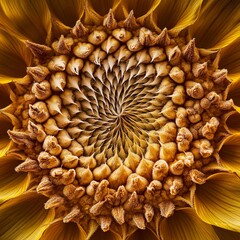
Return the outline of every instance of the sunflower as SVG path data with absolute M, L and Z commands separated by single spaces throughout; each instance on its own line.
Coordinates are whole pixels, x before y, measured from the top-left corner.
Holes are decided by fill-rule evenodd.
M 240 2 L 233 0 L 101 0 L 38 0 L 1 0 L 0 5 L 0 119 L 1 123 L 0 138 L 0 240 L 55 240 L 110 239 L 209 240 L 240 240 L 240 132 L 239 121 L 240 103 L 239 99 L 240 77 Z

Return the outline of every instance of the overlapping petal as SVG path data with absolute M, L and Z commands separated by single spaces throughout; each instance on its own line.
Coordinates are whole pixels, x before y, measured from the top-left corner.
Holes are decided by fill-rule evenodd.
M 238 81 L 231 82 L 233 83 L 230 85 L 228 97 L 229 99 L 233 99 L 235 105 L 235 109 L 239 112 L 240 112 L 240 80 L 236 80 Z
M 11 142 L 7 133 L 7 130 L 12 128 L 11 120 L 4 114 L 0 112 L 0 145 L 0 157 L 4 156 L 7 152 L 9 149 L 11 145 Z
M 95 0 L 86 0 L 84 6 L 84 11 L 83 22 L 87 24 L 99 25 L 101 24 L 103 20 L 103 16 L 107 14 L 109 11 L 109 9 L 112 9 L 116 18 L 119 18 L 120 14 L 121 15 L 119 11 L 115 11 L 118 10 L 118 6 L 121 2 L 121 7 L 123 3 L 122 4 L 121 0 L 108 0 L 101 2 L 103 3 L 99 5 L 99 1 Z
M 214 229 L 218 236 L 220 240 L 239 240 L 240 238 L 240 234 L 239 232 L 235 232 L 227 230 L 222 228 L 216 227 L 214 225 Z
M 30 65 L 32 60 L 32 57 L 30 53 L 26 48 L 23 42 L 17 39 L 8 33 L 3 30 L 0 29 L 0 80 L 0 84 L 11 82 L 16 79 L 24 77 L 26 73 L 26 67 Z
M 47 0 L 47 3 L 52 14 L 56 16 L 63 24 L 73 27 L 76 21 L 80 18 L 81 18 L 84 11 L 83 4 L 84 6 L 84 1 L 74 0 L 60 0 L 62 1 L 56 0 Z M 69 13 L 71 13 L 72 14 L 67 14 L 66 11 Z
M 48 239 L 55 240 L 75 240 L 84 239 L 86 236 L 82 234 L 81 235 L 80 229 L 79 229 L 77 224 L 73 223 L 63 223 L 62 219 L 59 219 L 50 224 L 50 225 L 45 231 L 40 239 L 41 240 L 50 240 Z
M 240 41 L 240 37 L 238 39 L 228 46 L 221 50 L 219 65 L 220 68 L 226 68 L 228 71 L 228 75 L 231 80 L 236 81 L 240 79 L 240 66 L 239 62 L 240 58 L 240 47 L 239 49 Z M 240 30 L 239 31 L 238 35 L 240 36 Z
M 151 0 L 147 1 L 141 0 L 133 1 L 123 0 L 119 6 L 118 11 L 122 12 L 123 18 L 126 18 L 131 10 L 135 11 L 134 12 L 135 17 L 138 18 L 138 21 L 143 22 L 144 22 L 149 15 L 156 9 L 159 4 L 161 0 Z
M 21 38 L 30 40 L 36 42 L 40 43 L 44 43 L 49 40 L 50 36 L 51 26 L 51 15 L 47 5 L 45 1 L 23 0 L 20 1 L 16 0 L 6 1 L 8 0 L 2 0 L 0 3 L 1 22 L 0 26 L 4 29 L 8 29 L 8 31 L 12 33 Z
M 7 200 L 18 196 L 25 192 L 29 184 L 30 180 L 30 176 L 24 173 L 19 173 L 15 172 L 14 168 L 22 162 L 22 161 L 21 157 L 15 154 L 10 154 L 10 155 L 0 158 L 0 193 L 1 191 L 0 198 L 0 203 L 1 203 Z
M 203 222 L 196 214 L 193 209 L 187 208 L 176 211 L 175 211 L 174 215 L 168 218 L 163 219 L 160 224 L 160 234 L 162 239 L 165 240 L 207 240 L 205 239 L 212 240 L 218 240 L 218 237 L 211 225 L 208 224 Z
M 233 134 L 234 133 L 239 133 L 240 131 L 240 123 L 239 125 L 240 119 L 240 114 L 237 112 L 232 112 L 227 115 L 226 116 L 226 124 L 225 128 L 231 133 Z
M 240 194 L 240 181 L 239 177 L 235 174 L 231 173 L 217 173 L 212 175 L 207 179 L 206 183 L 197 187 L 194 198 L 194 207 L 199 217 L 205 222 L 219 227 L 238 232 L 240 232 L 240 200 L 239 202 Z
M 0 105 L 0 109 L 7 107 L 11 102 L 10 95 L 10 86 L 7 84 L 0 84 L 0 92 L 1 98 Z
M 201 11 L 201 13 L 197 21 L 192 25 L 190 29 L 191 33 L 191 36 L 196 38 L 196 45 L 199 47 L 205 48 L 213 50 L 222 48 L 228 45 L 232 42 L 239 37 L 240 27 L 240 17 L 239 12 L 240 2 L 233 0 L 210 0 L 206 1 Z
M 1 222 L 0 235 L 2 240 L 8 240 L 12 239 L 17 240 L 26 240 L 39 239 L 44 231 L 52 221 L 54 217 L 54 212 L 51 210 L 48 211 L 43 208 L 44 203 L 46 200 L 46 198 L 40 195 L 35 192 L 28 192 L 16 198 L 10 200 L 6 202 L 0 206 L 0 224 Z
M 224 139 L 219 148 L 220 148 L 219 154 L 220 158 L 220 163 L 226 168 L 233 172 L 237 172 L 240 177 L 240 133 L 232 135 Z
M 199 15 L 202 3 L 202 0 L 186 0 L 188 1 L 180 0 L 161 0 L 159 6 L 155 9 L 153 13 L 154 17 L 153 17 L 155 22 L 158 27 L 162 29 L 166 27 L 168 29 L 169 29 L 171 34 L 176 34 L 187 27 L 195 22 Z

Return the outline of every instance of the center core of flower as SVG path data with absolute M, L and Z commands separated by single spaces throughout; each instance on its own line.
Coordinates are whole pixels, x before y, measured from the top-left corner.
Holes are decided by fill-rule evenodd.
M 214 156 L 216 144 L 221 137 L 222 115 L 232 108 L 232 102 L 227 100 L 224 92 L 228 84 L 226 69 L 219 70 L 215 67 L 211 58 L 196 48 L 194 38 L 188 42 L 182 36 L 172 37 L 165 28 L 159 34 L 139 25 L 131 12 L 126 20 L 117 23 L 111 10 L 103 22 L 103 26 L 96 27 L 84 26 L 79 20 L 68 35 L 63 35 L 49 47 L 26 41 L 27 46 L 35 57 L 35 65 L 27 68 L 28 83 L 16 85 L 16 117 L 21 120 L 20 126 L 15 126 L 13 130 L 8 132 L 12 140 L 24 151 L 27 158 L 15 171 L 31 172 L 38 185 L 36 190 L 49 198 L 44 208 L 55 208 L 58 215 L 66 222 L 74 221 L 79 222 L 94 219 L 98 221 L 104 231 L 108 231 L 112 221 L 121 224 L 128 223 L 143 230 L 157 213 L 167 218 L 174 213 L 174 209 L 188 204 L 190 200 L 190 192 L 193 185 L 205 183 L 205 168 L 215 160 Z

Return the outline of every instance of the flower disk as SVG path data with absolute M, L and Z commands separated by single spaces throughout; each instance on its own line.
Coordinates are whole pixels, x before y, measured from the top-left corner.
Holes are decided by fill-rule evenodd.
M 136 22 L 132 11 L 124 21 L 117 22 L 111 9 L 100 27 L 84 25 L 78 20 L 71 30 L 52 43 L 51 47 L 27 41 L 26 45 L 31 51 L 35 58 L 33 66 L 27 68 L 28 79 L 23 83 L 15 86 L 14 93 L 16 97 L 15 116 L 21 120 L 21 126 L 16 126 L 7 132 L 15 144 L 26 153 L 27 159 L 16 167 L 16 171 L 30 172 L 37 185 L 37 192 L 50 198 L 45 204 L 46 209 L 55 208 L 57 216 L 62 217 L 64 222 L 86 222 L 90 219 L 95 219 L 104 231 L 108 231 L 112 223 L 121 225 L 127 223 L 140 229 L 145 229 L 146 225 L 151 222 L 156 214 L 167 218 L 173 215 L 175 209 L 188 206 L 189 197 L 194 190 L 195 184 L 204 184 L 208 176 L 206 170 L 215 160 L 216 146 L 226 133 L 224 115 L 232 110 L 233 102 L 227 99 L 227 90 L 229 83 L 226 70 L 217 68 L 212 57 L 196 47 L 194 38 L 188 41 L 184 35 L 172 36 L 165 27 L 159 34 Z

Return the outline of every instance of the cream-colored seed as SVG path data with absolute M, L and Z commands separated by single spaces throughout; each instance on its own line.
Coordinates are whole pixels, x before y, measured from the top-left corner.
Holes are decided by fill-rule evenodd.
M 127 46 L 130 51 L 135 52 L 139 51 L 140 50 L 143 48 L 142 44 L 140 42 L 138 37 L 135 37 L 127 41 Z
M 80 74 L 80 70 L 82 69 L 84 64 L 83 60 L 78 58 L 72 57 L 68 63 L 66 69 L 67 73 L 71 75 L 78 75 Z
M 175 123 L 173 122 L 169 122 L 164 125 L 164 126 L 160 128 L 159 133 L 160 142 L 163 143 L 171 142 L 175 140 L 177 133 L 177 128 Z
M 93 51 L 94 50 L 94 46 L 90 43 L 86 43 L 80 42 L 73 48 L 73 52 L 75 55 L 76 56 L 83 59 L 87 58 Z
M 47 152 L 41 152 L 38 157 L 39 166 L 43 169 L 51 169 L 60 165 L 60 161 L 57 157 L 53 156 Z
M 53 74 L 52 73 L 50 80 L 50 84 L 53 91 L 59 92 L 63 91 L 66 85 L 66 74 L 63 72 L 57 72 Z
M 68 61 L 68 57 L 65 55 L 61 55 L 53 57 L 49 63 L 48 64 L 48 69 L 52 71 L 63 71 L 67 68 L 66 67 Z
M 130 174 L 127 180 L 126 186 L 126 190 L 131 193 L 135 191 L 138 193 L 140 193 L 144 191 L 148 185 L 148 183 L 149 183 L 147 179 L 135 173 L 131 174 Z
M 182 53 L 181 52 L 181 51 L 178 46 L 167 46 L 166 49 L 166 53 L 169 61 L 172 65 L 176 65 L 180 62 Z
M 185 75 L 184 73 L 179 67 L 175 66 L 170 70 L 169 75 L 171 78 L 172 79 L 177 83 L 183 83 L 185 79 Z
M 63 148 L 67 148 L 71 145 L 72 139 L 66 130 L 62 130 L 58 133 L 57 138 L 59 143 Z
M 30 138 L 35 139 L 37 139 L 38 142 L 43 142 L 46 136 L 46 132 L 45 134 L 44 129 L 42 125 L 38 124 L 37 125 L 31 121 L 29 119 L 28 124 L 28 129 Z
M 132 37 L 132 33 L 131 32 L 126 30 L 125 28 L 120 28 L 122 29 L 115 29 L 112 31 L 112 35 L 117 39 L 122 42 L 126 42 Z
M 110 184 L 111 189 L 112 188 L 116 188 L 126 183 L 128 176 L 133 172 L 130 169 L 123 165 L 121 165 L 121 166 L 117 168 L 114 172 L 112 172 L 108 179 Z
M 47 136 L 44 141 L 43 144 L 43 149 L 51 154 L 56 156 L 60 154 L 62 150 L 61 146 L 59 145 L 57 140 L 56 137 L 52 136 Z
M 149 54 L 151 58 L 151 62 L 161 62 L 165 60 L 166 58 L 166 54 L 164 52 L 163 48 L 155 47 L 150 47 L 148 51 L 149 51 Z
M 36 102 L 36 103 L 32 105 L 30 103 L 29 108 L 29 114 L 30 118 L 34 119 L 36 122 L 41 123 L 45 122 L 49 117 L 50 117 L 48 109 L 45 103 L 43 102 Z
M 101 47 L 105 52 L 109 54 L 115 52 L 120 46 L 119 40 L 118 42 L 115 38 L 114 38 L 111 36 L 106 39 L 108 40 L 106 40 L 102 43 Z
M 153 165 L 152 172 L 152 178 L 155 180 L 160 180 L 160 181 L 165 177 L 167 176 L 169 169 L 168 163 L 164 160 L 159 160 Z
M 93 173 L 94 179 L 98 181 L 108 178 L 108 177 L 111 173 L 112 172 L 108 165 L 107 164 L 104 164 L 100 165 L 101 166 L 95 168 L 93 171 Z
M 107 35 L 105 31 L 98 30 L 94 30 L 93 32 L 89 34 L 88 39 L 88 41 L 94 45 L 100 45 L 107 37 Z
M 176 86 L 172 95 L 171 94 L 171 98 L 174 104 L 181 105 L 183 105 L 185 101 L 186 97 L 185 90 L 183 86 L 181 85 L 177 85 L 179 86 Z
M 31 75 L 33 79 L 37 82 L 42 82 L 50 73 L 50 72 L 47 67 L 39 65 L 38 66 L 32 67 L 27 67 L 27 73 Z
M 47 81 L 45 80 L 39 83 L 34 83 L 32 87 L 32 92 L 37 99 L 42 100 L 46 99 L 51 96 L 52 93 L 50 83 Z
M 61 113 L 62 106 L 62 102 L 60 97 L 57 95 L 53 95 L 52 97 L 47 100 L 46 100 L 48 108 L 50 114 L 54 116 L 55 115 Z
M 175 155 L 177 151 L 177 144 L 174 142 L 171 142 L 167 143 L 161 144 L 160 155 L 160 159 L 165 159 L 167 161 L 172 161 L 175 157 Z
M 135 171 L 141 159 L 139 155 L 135 153 L 134 153 L 131 151 L 130 150 L 127 157 L 124 161 L 124 165 L 125 165 L 130 169 L 133 171 Z
M 153 161 L 145 159 L 144 157 L 140 162 L 137 168 L 136 169 L 136 173 L 140 175 L 141 176 L 142 176 L 147 179 L 151 179 L 152 170 L 154 163 Z
M 168 75 L 170 71 L 171 67 L 168 64 L 168 62 L 159 62 L 155 64 L 156 74 L 157 72 L 156 77 L 163 77 Z
M 45 124 L 44 122 L 44 126 L 43 124 L 45 132 L 50 135 L 57 135 L 60 130 L 61 130 L 58 126 L 54 118 L 49 118 Z
M 91 170 L 88 168 L 78 167 L 79 168 L 76 168 L 77 179 L 78 178 L 80 184 L 82 185 L 86 185 L 90 183 L 93 179 L 93 175 Z
M 89 157 L 81 156 L 79 159 L 80 166 L 92 169 L 96 167 L 97 163 L 96 164 L 96 159 L 92 156 Z

